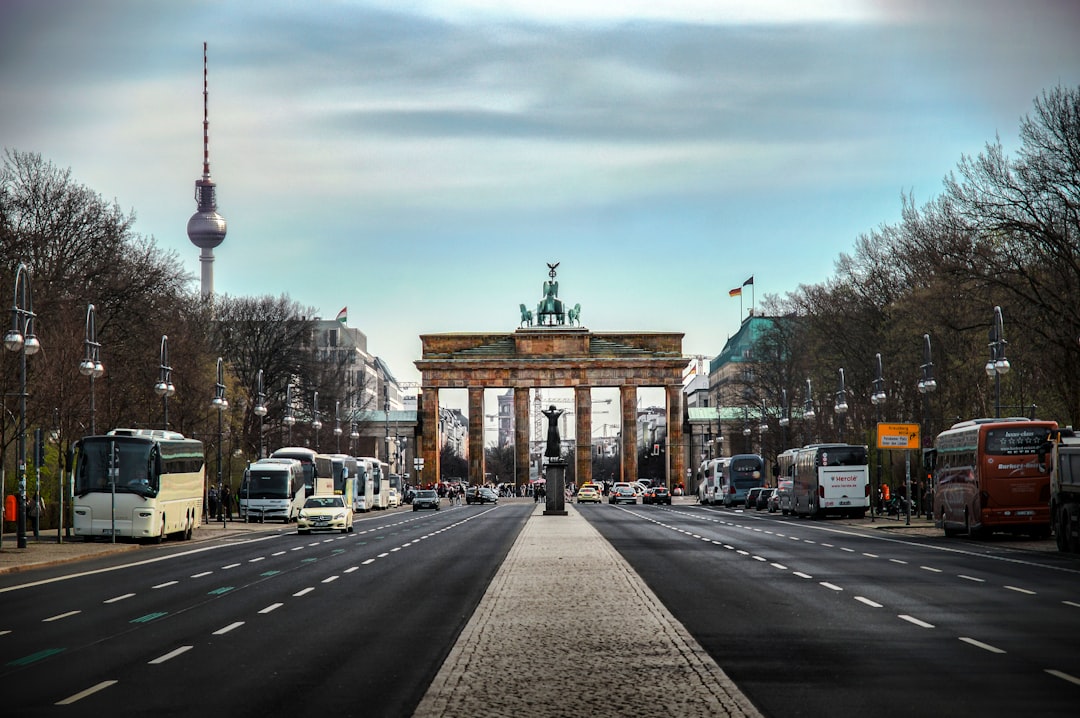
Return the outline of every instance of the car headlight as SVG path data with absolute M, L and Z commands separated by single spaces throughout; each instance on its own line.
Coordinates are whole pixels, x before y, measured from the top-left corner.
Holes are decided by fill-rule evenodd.
M 337 521 L 338 520 L 343 520 L 345 517 L 345 512 L 340 512 L 342 513 L 335 514 L 333 520 Z

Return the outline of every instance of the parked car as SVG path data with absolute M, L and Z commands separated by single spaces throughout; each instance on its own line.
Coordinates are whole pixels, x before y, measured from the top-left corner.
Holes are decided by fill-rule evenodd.
M 302 535 L 309 534 L 314 530 L 338 530 L 344 533 L 353 532 L 353 512 L 351 507 L 346 505 L 343 497 L 339 495 L 310 496 L 300 511 L 297 520 L 297 533 Z
M 422 509 L 431 509 L 440 510 L 441 506 L 440 498 L 436 490 L 418 490 L 413 498 L 412 502 L 413 512 Z
M 390 487 L 388 497 L 388 504 L 390 508 L 401 507 L 401 497 L 396 487 Z
M 585 485 L 579 489 L 576 499 L 578 503 L 590 502 L 597 503 L 601 503 L 601 497 L 600 493 L 595 486 L 589 485 Z
M 653 486 L 643 495 L 642 503 L 655 504 L 664 504 L 671 505 L 671 494 L 665 486 Z
M 764 487 L 755 487 L 748 489 L 744 505 L 746 509 L 756 508 L 757 497 L 764 489 Z
M 768 513 L 773 513 L 779 511 L 781 494 L 779 489 L 774 489 L 768 498 L 767 509 Z
M 637 495 L 634 490 L 628 485 L 617 485 L 609 494 L 609 504 L 628 503 L 637 504 Z
M 758 495 L 755 504 L 756 510 L 764 510 L 768 508 L 770 500 L 775 493 L 776 489 L 771 487 L 765 487 Z

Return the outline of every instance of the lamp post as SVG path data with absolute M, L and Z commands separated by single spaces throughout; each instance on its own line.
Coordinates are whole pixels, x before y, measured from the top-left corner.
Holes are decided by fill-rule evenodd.
M 258 458 L 264 458 L 264 420 L 268 412 L 265 403 L 265 397 L 263 381 L 263 369 L 257 371 L 256 384 L 256 402 L 252 412 L 259 417 L 259 435 Z
M 285 415 L 281 422 L 287 427 L 288 431 L 287 445 L 292 446 L 292 428 L 296 421 L 293 413 L 292 396 L 292 384 L 287 384 L 285 411 Z
M 876 408 L 876 419 L 879 426 L 882 422 L 882 407 L 887 398 L 884 388 L 882 361 L 881 353 L 876 353 L 876 374 L 873 383 L 873 391 L 871 395 L 871 402 Z M 875 503 L 881 484 L 882 465 L 881 460 L 881 450 L 879 446 L 875 451 L 877 457 L 876 484 L 871 496 L 871 503 Z M 871 522 L 875 519 L 875 506 L 871 505 Z M 881 428 L 875 430 L 876 438 Z
M 803 417 L 804 422 L 812 421 L 816 416 L 813 405 L 811 380 L 807 377 L 806 384 Z M 810 435 L 804 435 L 804 444 L 811 444 Z M 804 433 L 807 431 L 804 425 Z
M 313 418 L 311 422 L 311 425 L 315 433 L 315 451 L 318 452 L 320 448 L 319 436 L 319 432 L 322 426 L 322 422 L 319 418 L 318 399 L 318 391 L 316 390 L 313 394 Z
M 341 437 L 343 433 L 340 422 L 340 402 L 339 400 L 335 402 L 335 423 L 334 434 L 336 438 L 336 453 L 341 453 L 341 446 L 340 448 Z
M 749 414 L 748 407 L 744 405 L 744 426 L 743 430 L 744 442 L 744 452 L 748 454 L 752 451 L 751 438 L 752 432 L 749 423 Z
M 217 381 L 215 385 L 215 395 L 211 403 L 218 411 L 217 473 L 218 493 L 218 509 L 221 514 L 224 528 L 226 518 L 228 514 L 228 507 L 223 506 L 222 502 L 224 497 L 223 490 L 222 460 L 223 426 L 223 413 L 228 407 L 228 402 L 225 396 L 224 371 L 223 358 L 217 357 Z
M 931 342 L 929 334 L 924 334 L 924 343 L 923 362 L 921 366 L 922 376 L 918 384 L 918 390 L 923 396 L 923 436 L 927 438 L 930 434 L 929 413 L 929 394 L 935 391 L 937 387 L 937 383 L 933 375 L 933 367 L 931 348 Z M 924 488 L 928 497 L 931 488 L 930 483 L 933 477 L 927 476 L 927 484 Z M 922 505 L 919 509 L 929 511 L 931 507 Z M 929 467 L 924 466 L 924 472 Z
M 1000 377 L 1010 370 L 1010 364 L 1005 355 L 1005 341 L 1003 333 L 1003 320 L 1001 306 L 994 306 L 994 321 L 989 334 L 989 342 L 990 358 L 985 367 L 986 374 L 994 378 L 995 388 L 995 418 L 1000 418 Z
M 842 444 L 845 439 L 845 424 L 846 414 L 849 408 L 846 399 L 846 387 L 845 383 L 844 368 L 839 368 L 839 384 L 835 396 L 834 412 L 837 414 L 839 421 L 839 440 Z
M 85 376 L 89 377 L 90 385 L 90 435 L 96 435 L 95 408 L 95 379 L 100 378 L 104 372 L 104 367 L 100 359 L 100 343 L 96 341 L 95 308 L 94 304 L 88 304 L 85 326 L 84 343 L 84 359 L 79 366 L 79 371 Z
M 14 296 L 12 310 L 12 329 L 5 335 L 4 344 L 9 351 L 18 352 L 20 356 L 20 412 L 17 461 L 18 501 L 16 508 L 17 518 L 17 548 L 27 548 L 26 525 L 26 419 L 27 373 L 26 356 L 35 354 L 42 347 L 34 332 L 34 314 L 32 306 L 32 289 L 29 271 L 25 265 L 21 263 L 17 266 L 14 287 Z
M 760 454 L 764 459 L 765 453 L 764 437 L 768 429 L 767 414 L 763 405 L 759 425 L 758 424 L 759 438 L 759 448 Z
M 169 366 L 168 351 L 168 339 L 167 335 L 162 335 L 159 353 L 159 360 L 160 366 L 158 383 L 154 387 L 155 393 L 162 398 L 163 406 L 163 413 L 164 429 L 168 431 L 168 398 L 175 394 L 175 387 L 171 381 L 171 366 Z
M 359 438 L 359 433 L 355 422 L 350 422 L 350 454 L 356 455 L 356 443 Z
M 787 429 L 790 423 L 790 407 L 788 401 L 787 393 L 786 389 L 782 389 L 781 394 L 781 398 L 780 417 L 778 421 L 781 432 L 780 452 L 787 449 L 787 439 L 786 435 Z

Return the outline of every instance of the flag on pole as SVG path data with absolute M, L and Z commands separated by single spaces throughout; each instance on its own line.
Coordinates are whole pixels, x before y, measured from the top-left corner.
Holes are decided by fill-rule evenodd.
M 345 324 L 347 320 L 347 306 L 341 309 L 337 315 L 336 318 L 337 321 Z
M 741 286 L 738 288 L 734 288 L 729 291 L 729 297 L 734 297 L 741 296 L 742 292 Z
M 754 277 L 752 274 L 743 284 L 742 286 L 753 285 L 754 283 Z

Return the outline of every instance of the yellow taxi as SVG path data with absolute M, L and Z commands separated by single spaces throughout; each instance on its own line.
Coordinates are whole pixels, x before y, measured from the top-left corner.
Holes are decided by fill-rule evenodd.
M 577 496 L 577 503 L 591 502 L 596 503 L 601 503 L 601 495 L 596 486 L 589 484 L 585 484 L 579 490 Z
M 297 518 L 297 533 L 302 535 L 309 534 L 314 530 L 338 530 L 345 534 L 353 531 L 353 514 L 352 507 L 348 506 L 341 495 L 310 496 L 306 501 Z

